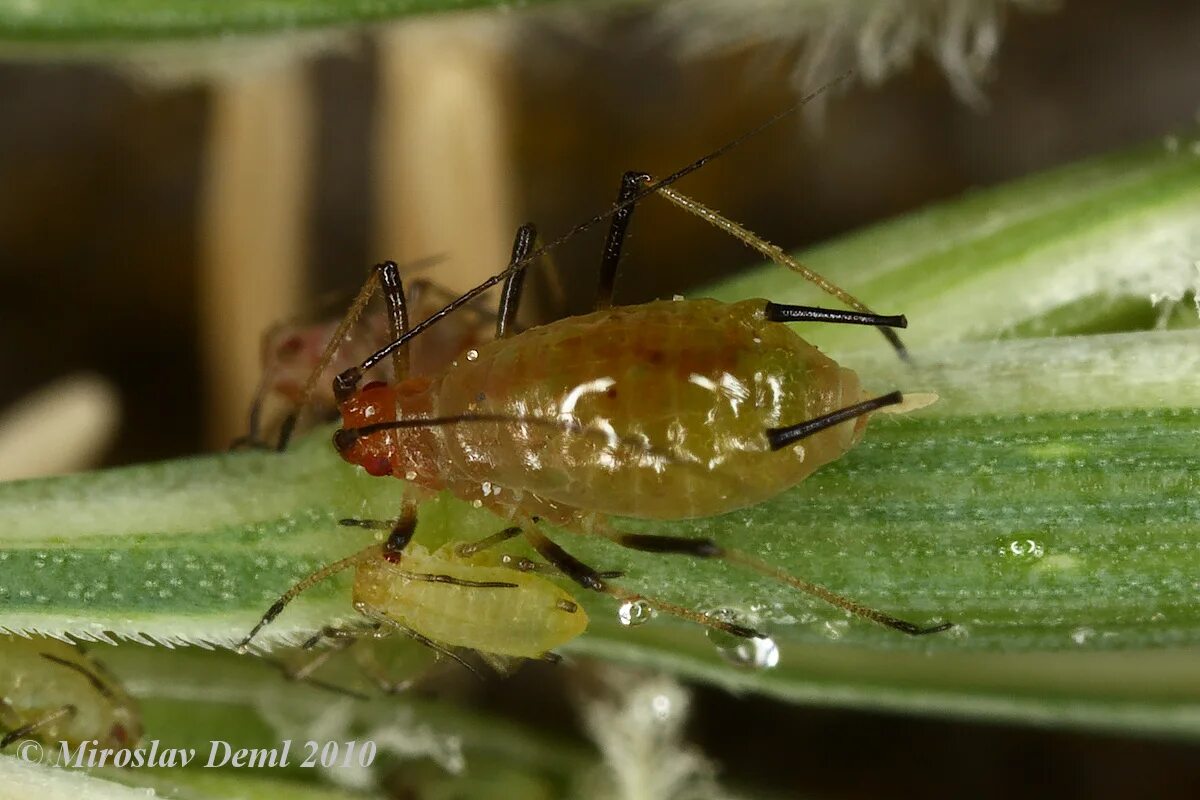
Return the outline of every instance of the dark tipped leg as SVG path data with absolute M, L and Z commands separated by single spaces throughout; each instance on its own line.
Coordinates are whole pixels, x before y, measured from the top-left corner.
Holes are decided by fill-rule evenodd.
M 819 322 L 907 328 L 907 318 L 903 315 L 887 315 L 800 305 L 779 304 L 768 301 L 763 312 L 767 320 L 779 322 Z
M 522 528 L 514 526 L 474 542 L 461 543 L 456 546 L 455 551 L 459 556 L 468 557 L 522 535 Z M 503 563 L 519 571 L 532 573 L 561 575 L 562 571 L 550 564 L 537 562 L 525 557 L 517 557 L 505 555 L 501 558 Z M 602 579 L 609 579 L 620 578 L 624 576 L 623 571 L 603 571 L 595 573 Z
M 585 588 L 612 596 L 625 602 L 643 602 L 655 609 L 743 638 L 763 638 L 763 633 L 690 609 L 627 591 L 608 583 L 602 574 L 577 559 L 531 526 L 523 528 L 523 534 L 538 553 L 568 577 Z
M 634 210 L 636 196 L 641 186 L 651 180 L 651 176 L 643 172 L 631 171 L 623 175 L 616 203 L 618 209 L 612 215 L 602 255 L 599 285 L 594 309 L 600 310 L 612 306 L 616 277 L 625 236 Z
M 390 530 L 390 535 L 382 547 L 383 557 L 389 561 L 396 562 L 400 561 L 403 552 L 415 534 L 417 519 L 415 508 L 408 507 L 404 509 L 398 518 L 390 520 L 348 518 L 340 519 L 337 524 L 347 527 L 357 527 L 372 530 Z
M 519 228 L 515 236 L 509 265 L 510 271 L 503 284 L 496 327 L 496 339 L 504 338 L 515 332 L 515 324 L 526 273 L 525 267 L 517 268 L 531 253 L 537 236 L 535 226 L 530 222 Z
M 455 549 L 457 554 L 464 557 L 468 557 L 485 550 L 503 543 L 521 535 L 522 529 L 518 526 L 512 526 L 497 533 L 476 541 L 458 544 Z
M 688 555 L 696 557 L 721 559 L 744 566 L 780 581 L 861 617 L 909 635 L 917 636 L 941 632 L 953 627 L 952 623 L 941 623 L 931 626 L 923 627 L 876 610 L 833 592 L 824 587 L 795 577 L 771 565 L 740 552 L 726 549 L 710 539 L 608 532 L 606 537 L 624 547 L 645 552 Z
M 380 620 L 384 625 L 398 630 L 436 652 L 455 661 L 482 680 L 484 676 L 472 665 L 456 652 L 454 648 L 431 639 L 390 618 Z
M 324 690 L 362 700 L 369 699 L 366 695 L 348 688 L 312 677 L 314 673 L 332 658 L 354 645 L 362 634 L 348 629 L 326 628 L 305 642 L 301 649 L 309 650 L 321 641 L 327 638 L 334 642 L 333 646 L 317 654 L 300 664 L 294 665 L 278 659 L 265 659 L 279 670 L 285 678 L 292 681 L 303 682 Z
M 846 421 L 890 405 L 895 405 L 903 402 L 903 394 L 898 391 L 862 402 L 795 425 L 768 429 L 766 433 L 771 449 L 778 450 L 821 431 Z
M 389 331 L 392 338 L 397 339 L 409 330 L 410 324 L 403 284 L 398 265 L 393 261 L 388 260 L 374 267 L 379 275 L 380 285 L 385 299 L 389 320 Z M 393 378 L 398 382 L 408 374 L 410 368 L 409 347 L 401 347 L 392 353 L 393 370 Z

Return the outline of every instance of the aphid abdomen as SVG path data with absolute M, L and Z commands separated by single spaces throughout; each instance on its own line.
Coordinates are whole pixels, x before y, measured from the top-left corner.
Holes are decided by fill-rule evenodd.
M 549 324 L 481 347 L 473 360 L 462 359 L 444 375 L 436 402 L 438 414 L 481 412 L 575 422 L 590 433 L 568 433 L 546 426 L 486 422 L 444 429 L 443 445 L 454 466 L 447 474 L 455 493 L 468 498 L 485 496 L 497 486 L 528 492 L 563 505 L 611 514 L 670 519 L 712 515 L 758 503 L 797 483 L 821 465 L 838 457 L 856 442 L 866 421 L 860 419 L 820 432 L 792 448 L 771 452 L 764 430 L 816 417 L 862 399 L 857 377 L 803 341 L 786 326 L 763 319 L 764 300 L 752 300 L 730 305 L 711 300 L 669 301 L 614 308 Z
M 499 566 L 486 566 L 460 561 L 444 549 L 431 556 L 417 545 L 411 545 L 397 565 L 382 558 L 361 563 L 355 578 L 354 601 L 363 611 L 389 617 L 405 627 L 440 644 L 474 649 L 504 656 L 535 658 L 579 636 L 587 628 L 588 616 L 564 590 L 544 578 Z M 404 572 L 437 574 L 474 582 L 516 583 L 516 587 L 486 588 L 416 580 L 405 576 Z

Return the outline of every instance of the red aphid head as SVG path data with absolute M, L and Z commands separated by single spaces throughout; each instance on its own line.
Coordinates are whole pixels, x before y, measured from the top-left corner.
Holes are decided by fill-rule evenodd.
M 343 427 L 335 433 L 334 443 L 343 459 L 364 468 L 370 474 L 376 476 L 390 475 L 413 481 L 429 488 L 441 488 L 438 430 L 430 425 L 362 433 L 358 429 L 401 419 L 419 419 L 432 413 L 433 381 L 426 377 L 413 377 L 391 386 L 378 381 L 367 384 L 339 404 Z

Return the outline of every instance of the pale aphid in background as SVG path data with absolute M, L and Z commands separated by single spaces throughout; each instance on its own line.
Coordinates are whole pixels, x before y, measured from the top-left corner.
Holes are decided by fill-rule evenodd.
M 48 746 L 57 746 L 61 741 L 71 746 L 96 740 L 98 748 L 127 749 L 136 745 L 142 736 L 140 713 L 136 703 L 98 661 L 77 647 L 55 639 L 0 634 L 0 750 L 23 739 L 34 739 Z

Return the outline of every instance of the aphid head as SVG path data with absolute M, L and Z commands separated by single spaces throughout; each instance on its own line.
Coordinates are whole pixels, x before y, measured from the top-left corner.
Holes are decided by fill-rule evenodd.
M 397 420 L 418 419 L 429 415 L 432 410 L 433 381 L 426 377 L 413 377 L 391 386 L 377 381 L 367 384 L 339 404 L 343 425 L 334 435 L 334 445 L 344 460 L 363 467 L 369 474 L 376 476 L 395 475 L 431 488 L 441 488 L 437 429 L 429 425 L 396 429 L 372 430 L 372 426 L 384 425 Z
M 116 708 L 114 712 L 115 719 L 105 740 L 101 745 L 118 750 L 131 749 L 139 743 L 143 734 L 141 723 L 136 708 L 130 705 Z

